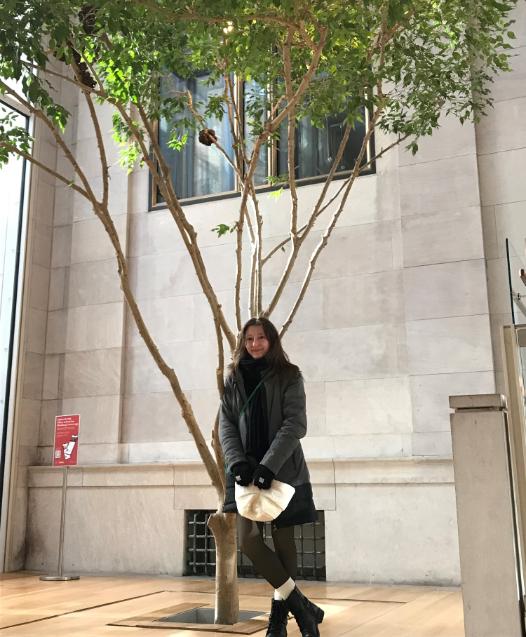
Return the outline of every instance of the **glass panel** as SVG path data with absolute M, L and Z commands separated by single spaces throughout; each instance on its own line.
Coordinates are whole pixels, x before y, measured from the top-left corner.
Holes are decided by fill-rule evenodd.
M 214 145 L 208 146 L 201 144 L 198 140 L 198 132 L 189 132 L 188 140 L 181 152 L 168 147 L 172 127 L 172 123 L 162 119 L 159 124 L 159 141 L 165 158 L 171 169 L 176 193 L 181 198 L 186 198 L 232 191 L 235 187 L 235 178 L 233 169 Z M 208 73 L 197 77 L 184 80 L 172 74 L 170 81 L 163 82 L 163 95 L 172 96 L 189 90 L 200 114 L 204 111 L 205 105 L 212 96 L 222 95 L 224 91 L 224 81 L 220 80 L 210 85 Z M 214 117 L 207 118 L 207 126 L 215 131 L 217 137 L 230 158 L 233 158 L 232 137 L 228 120 L 226 116 L 221 121 Z M 179 118 L 190 117 L 190 112 L 185 112 Z
M 249 159 L 254 147 L 254 138 L 257 133 L 257 123 L 265 121 L 266 107 L 267 107 L 266 90 L 262 87 L 254 82 L 245 82 L 244 89 L 245 130 L 244 129 L 246 152 Z M 255 175 L 255 185 L 261 185 L 267 184 L 267 175 L 269 174 L 268 145 L 263 145 L 260 150 Z
M 510 300 L 512 319 L 514 325 L 526 324 L 526 265 L 519 249 L 512 243 L 510 239 L 506 239 L 506 251 L 507 257 L 508 277 Z
M 324 126 L 320 128 L 313 127 L 308 117 L 298 121 L 296 139 L 296 178 L 318 177 L 329 173 L 340 144 L 345 126 L 345 114 L 341 113 L 326 118 Z M 357 121 L 345 148 L 337 172 L 344 172 L 352 169 L 360 150 L 365 131 L 365 124 Z M 285 122 L 281 128 L 280 143 L 278 155 L 278 174 L 283 174 L 288 172 L 287 160 L 288 156 L 287 139 L 287 125 Z
M 9 420 L 10 387 L 14 362 L 13 350 L 14 346 L 14 318 L 17 300 L 17 287 L 20 253 L 20 238 L 22 219 L 25 172 L 25 161 L 12 155 L 6 165 L 0 167 L 0 190 L 2 194 L 2 205 L 0 209 L 0 415 L 5 430 Z M 6 432 L 0 435 L 0 471 L 3 470 L 6 451 L 2 446 L 6 438 Z M 26 117 L 17 114 L 13 122 L 13 126 L 27 129 L 28 121 Z M 15 111 L 0 103 L 0 116 L 4 116 Z M 0 505 L 3 494 L 0 492 Z

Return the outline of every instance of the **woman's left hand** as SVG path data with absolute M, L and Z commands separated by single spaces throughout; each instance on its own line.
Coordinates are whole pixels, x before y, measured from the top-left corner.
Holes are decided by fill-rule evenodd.
M 254 473 L 253 480 L 254 485 L 261 489 L 269 489 L 272 481 L 276 475 L 272 471 L 265 466 L 260 463 L 256 468 Z

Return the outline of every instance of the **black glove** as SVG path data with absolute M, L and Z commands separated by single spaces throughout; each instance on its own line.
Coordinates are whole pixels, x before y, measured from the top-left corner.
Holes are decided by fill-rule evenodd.
M 256 468 L 253 477 L 253 481 L 254 485 L 261 489 L 269 489 L 272 481 L 276 475 L 272 471 L 265 466 L 260 463 Z
M 248 462 L 238 462 L 232 466 L 231 472 L 234 476 L 235 482 L 241 486 L 247 486 L 251 483 L 253 476 L 253 469 Z

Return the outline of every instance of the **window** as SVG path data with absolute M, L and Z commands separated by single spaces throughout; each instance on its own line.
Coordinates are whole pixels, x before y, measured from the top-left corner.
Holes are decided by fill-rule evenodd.
M 159 140 L 162 152 L 172 171 L 176 193 L 180 199 L 199 198 L 215 195 L 224 195 L 238 192 L 239 184 L 233 169 L 213 144 L 210 148 L 198 142 L 198 132 L 191 132 L 183 149 L 179 151 L 169 147 L 168 142 L 174 121 L 161 120 L 159 124 Z M 295 161 L 295 179 L 312 181 L 321 180 L 329 171 L 340 144 L 344 126 L 344 113 L 325 118 L 325 126 L 318 128 L 313 126 L 307 117 L 300 120 L 297 127 Z M 288 158 L 287 127 L 285 122 L 281 127 L 280 139 L 261 147 L 255 178 L 256 185 L 263 187 L 269 185 L 268 176 L 279 176 L 288 172 Z M 164 87 L 164 95 L 171 96 L 189 90 L 196 105 L 205 103 L 210 97 L 222 95 L 224 91 L 224 80 L 210 83 L 208 74 L 204 73 L 186 81 L 173 75 Z M 344 174 L 351 170 L 358 155 L 365 132 L 365 122 L 359 122 L 351 133 L 337 172 Z M 226 114 L 221 122 L 218 118 L 206 118 L 207 126 L 214 130 L 222 146 L 234 161 L 233 140 Z M 250 81 L 236 87 L 239 103 L 244 105 L 245 111 L 254 100 L 262 100 L 265 90 Z M 248 153 L 252 150 L 253 143 L 246 121 L 244 133 Z M 154 203 L 161 203 L 162 197 L 155 192 Z M 182 113 L 177 119 L 188 117 L 189 113 Z M 371 157 L 373 151 L 370 147 L 366 161 Z
M 207 519 L 213 511 L 207 510 L 186 510 L 186 554 L 185 575 L 206 576 L 215 576 L 215 542 L 211 531 L 207 525 Z M 318 518 L 316 522 L 295 526 L 294 537 L 297 551 L 298 567 L 297 579 L 326 581 L 325 554 L 325 534 L 324 511 L 318 511 Z M 238 550 L 237 557 L 237 564 L 238 576 L 248 578 L 261 577 L 255 570 L 250 560 Z M 264 523 L 262 527 L 263 539 L 272 549 L 271 523 Z
M 165 120 L 161 120 L 159 124 L 159 140 L 164 156 L 172 171 L 176 193 L 182 199 L 235 190 L 235 182 L 233 170 L 215 148 L 210 148 L 199 143 L 196 134 L 190 134 L 187 142 L 181 151 L 174 150 L 168 147 L 171 124 Z M 169 84 L 165 86 L 165 96 L 175 96 L 178 92 L 190 91 L 196 104 L 200 102 L 207 102 L 210 97 L 223 94 L 224 88 L 223 80 L 210 86 L 207 73 L 188 80 L 183 80 L 173 75 Z M 225 116 L 221 122 L 217 119 L 207 119 L 208 127 L 214 129 L 224 148 L 228 150 L 233 159 L 232 138 L 228 120 Z M 189 113 L 181 113 L 180 118 L 188 117 Z

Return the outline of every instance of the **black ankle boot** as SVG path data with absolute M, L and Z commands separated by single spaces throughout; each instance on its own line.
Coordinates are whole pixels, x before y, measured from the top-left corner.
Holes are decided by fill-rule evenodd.
M 302 637 L 319 637 L 319 632 L 318 625 L 323 619 L 324 612 L 318 607 L 311 602 L 295 587 L 287 599 L 286 602 L 288 609 L 293 615 L 300 629 Z
M 286 631 L 287 621 L 288 609 L 285 601 L 272 599 L 271 609 L 266 637 L 287 637 L 287 629 Z

